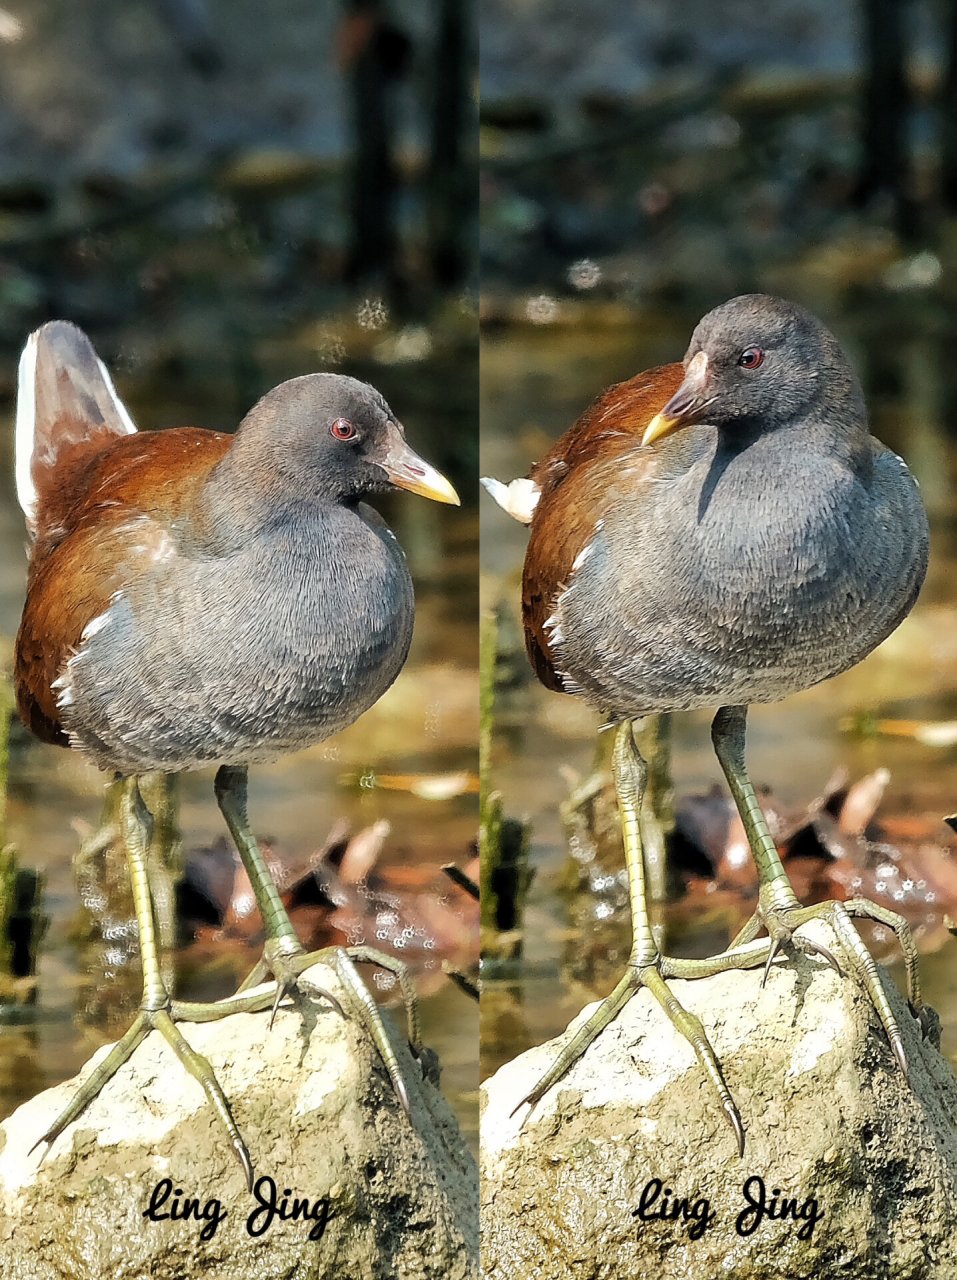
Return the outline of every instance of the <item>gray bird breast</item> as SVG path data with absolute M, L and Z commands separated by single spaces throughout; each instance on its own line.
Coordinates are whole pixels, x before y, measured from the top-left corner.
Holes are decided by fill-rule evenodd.
M 321 741 L 353 722 L 391 686 L 406 660 L 415 616 L 412 583 L 401 549 L 381 518 L 369 509 L 335 508 L 314 521 L 256 536 L 229 555 L 193 559 L 169 550 L 135 573 L 88 629 L 61 682 L 61 711 L 70 740 L 102 767 L 128 774 L 153 770 L 178 771 L 215 763 L 240 763 L 262 760 Z
M 914 603 L 927 567 L 927 524 L 916 484 L 900 459 L 868 436 L 853 466 L 802 432 L 800 447 L 781 455 L 775 432 L 736 454 L 723 453 L 713 429 L 704 428 L 691 464 L 671 475 L 664 467 L 629 495 L 627 468 L 580 556 L 548 622 L 557 667 L 569 687 L 614 719 L 661 711 L 776 701 L 857 664 L 898 625 Z

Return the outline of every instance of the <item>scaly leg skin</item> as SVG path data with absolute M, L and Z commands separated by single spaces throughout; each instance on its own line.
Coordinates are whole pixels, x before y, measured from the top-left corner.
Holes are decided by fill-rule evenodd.
M 549 1068 L 513 1110 L 513 1114 L 525 1103 L 535 1104 L 581 1058 L 603 1029 L 612 1022 L 632 996 L 644 986 L 654 996 L 679 1032 L 686 1038 L 712 1084 L 736 1138 L 739 1155 L 744 1155 L 744 1132 L 740 1116 L 700 1020 L 681 1006 L 667 985 L 666 977 L 700 977 L 732 967 L 750 967 L 764 962 L 771 945 L 767 942 L 750 943 L 731 954 L 704 960 L 678 960 L 661 956 L 652 936 L 646 899 L 645 869 L 640 830 L 640 808 L 648 770 L 635 745 L 631 721 L 618 725 L 614 747 L 613 768 L 624 844 L 632 920 L 632 948 L 626 972 L 616 986 L 584 1024 L 580 1026 Z
M 124 781 L 120 809 L 121 826 L 126 846 L 140 946 L 143 975 L 143 995 L 139 1013 L 130 1028 L 104 1059 L 82 1083 L 69 1104 L 33 1147 L 46 1143 L 47 1150 L 68 1125 L 82 1113 L 153 1029 L 158 1031 L 170 1045 L 185 1068 L 199 1083 L 226 1131 L 231 1145 L 242 1168 L 250 1193 L 253 1186 L 253 1170 L 248 1151 L 231 1113 L 228 1102 L 207 1059 L 193 1049 L 175 1026 L 173 1016 L 189 1020 L 191 1005 L 171 1001 L 162 977 L 148 873 L 148 857 L 152 820 L 140 793 L 137 778 L 131 777 Z M 239 1006 L 250 1010 L 268 1004 L 271 994 L 259 992 Z
M 894 930 L 904 955 L 910 1008 L 925 1030 L 930 1025 L 920 993 L 917 952 L 910 926 L 901 916 L 867 900 L 853 899 L 844 904 L 834 901 L 802 907 L 792 889 L 747 773 L 745 761 L 746 706 L 721 707 L 712 724 L 713 744 L 747 834 L 760 877 L 758 909 L 730 945 L 732 950 L 752 941 L 763 927 L 771 940 L 765 971 L 765 981 L 773 958 L 784 944 L 825 959 L 839 973 L 843 972 L 834 956 L 825 948 L 796 933 L 802 925 L 813 919 L 825 920 L 835 932 L 852 973 L 865 988 L 877 1012 L 897 1062 L 906 1078 L 907 1064 L 901 1033 L 883 988 L 874 961 L 852 923 L 852 917 L 867 918 L 881 923 Z
M 421 1044 L 415 995 L 405 964 L 369 947 L 327 948 L 308 954 L 298 939 L 271 874 L 249 826 L 247 811 L 247 769 L 241 766 L 221 766 L 216 775 L 214 793 L 248 875 L 264 924 L 266 936 L 263 956 L 239 988 L 240 995 L 270 977 L 276 980 L 272 1017 L 284 997 L 298 990 L 300 975 L 319 960 L 332 964 L 348 996 L 351 1009 L 375 1044 L 403 1109 L 410 1114 L 407 1086 L 378 1008 L 352 961 L 373 963 L 397 976 L 406 1007 L 410 1049 L 423 1066 L 426 1076 L 431 1072 L 430 1059 Z M 324 997 L 343 1013 L 341 1005 L 327 991 L 309 984 L 310 993 Z M 223 1007 L 231 1006 L 231 1001 L 223 1001 Z

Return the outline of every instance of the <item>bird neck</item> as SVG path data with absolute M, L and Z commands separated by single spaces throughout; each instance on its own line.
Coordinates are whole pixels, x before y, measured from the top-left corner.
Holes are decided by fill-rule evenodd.
M 259 438 L 246 436 L 239 431 L 229 451 L 211 471 L 204 486 L 202 504 L 207 531 L 215 531 L 220 541 L 239 542 L 283 523 L 307 524 L 346 509 L 351 503 L 341 497 L 330 478 L 303 464 L 298 456 L 294 457 L 273 438 L 265 446 Z

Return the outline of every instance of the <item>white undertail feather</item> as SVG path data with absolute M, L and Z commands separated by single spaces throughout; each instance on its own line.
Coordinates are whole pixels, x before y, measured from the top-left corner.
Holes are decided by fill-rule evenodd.
M 19 361 L 15 429 L 15 478 L 17 497 L 28 524 L 33 527 L 37 495 L 32 473 L 32 467 L 36 430 L 36 370 L 38 354 L 38 339 L 43 329 L 38 329 L 28 338 Z M 128 435 L 137 431 L 128 411 L 116 391 L 110 375 L 104 363 L 97 357 L 97 364 L 105 387 L 119 419 Z
M 527 478 L 520 478 L 513 480 L 507 485 L 496 479 L 489 477 L 482 477 L 480 481 L 498 505 L 517 521 L 526 525 L 531 522 L 541 494 L 540 489 L 536 482 Z
M 106 386 L 120 419 L 126 428 L 127 434 L 135 434 L 137 429 L 128 411 L 116 391 L 111 377 L 105 364 L 97 356 L 97 364 L 101 372 Z
M 36 501 L 36 491 L 32 476 L 32 461 L 35 427 L 35 375 L 37 355 L 37 334 L 33 333 L 28 339 L 19 361 L 15 432 L 15 475 L 17 498 L 28 522 L 32 525 Z

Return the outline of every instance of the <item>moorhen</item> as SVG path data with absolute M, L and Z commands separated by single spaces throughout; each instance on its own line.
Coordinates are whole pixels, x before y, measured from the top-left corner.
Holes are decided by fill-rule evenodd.
M 613 762 L 630 887 L 633 945 L 626 973 L 523 1101 L 535 1103 L 568 1069 L 639 988 L 648 987 L 689 1042 L 716 1089 L 743 1153 L 742 1122 L 700 1021 L 680 1006 L 664 980 L 765 963 L 765 974 L 782 943 L 821 956 L 841 972 L 831 952 L 797 932 L 811 918 L 828 919 L 878 1012 L 899 1066 L 906 1071 L 901 1035 L 871 959 L 850 917 L 875 918 L 895 930 L 905 955 L 911 1008 L 921 1017 L 916 950 L 904 918 L 863 899 L 801 907 L 789 882 L 744 766 L 747 705 L 780 699 L 854 666 L 892 632 L 913 606 L 928 564 L 928 526 L 915 481 L 903 462 L 869 433 L 862 389 L 835 336 L 801 306 L 763 295 L 745 295 L 715 308 L 696 327 L 683 364 L 660 367 L 607 389 L 527 476 L 508 485 L 487 481 L 490 492 L 514 517 L 530 524 L 522 597 L 526 645 L 534 670 L 549 688 L 583 697 L 616 727 Z M 744 825 L 760 877 L 758 908 L 725 953 L 702 961 L 661 957 L 650 930 L 638 815 L 647 772 L 634 743 L 633 721 L 645 714 L 716 706 L 712 742 Z
M 310 373 L 273 388 L 248 413 L 234 435 L 186 427 L 139 434 L 87 337 L 70 323 L 54 320 L 30 336 L 20 361 L 16 424 L 16 481 L 31 540 L 27 595 L 16 645 L 16 695 L 22 720 L 43 741 L 67 746 L 123 779 L 122 828 L 131 877 L 143 968 L 143 1000 L 134 1023 L 39 1141 L 50 1144 L 84 1109 L 153 1028 L 162 1034 L 213 1105 L 252 1187 L 249 1155 L 209 1062 L 194 1052 L 175 1024 L 277 1005 L 312 961 L 299 942 L 246 819 L 247 764 L 321 741 L 356 720 L 393 683 L 408 655 L 414 612 L 412 580 L 394 534 L 363 498 L 397 487 L 450 504 L 459 501 L 449 482 L 411 450 L 392 411 L 377 390 L 348 376 Z M 137 783 L 138 774 L 196 769 L 216 764 L 215 794 L 251 882 L 265 926 L 264 954 L 235 997 L 212 1005 L 173 1001 L 161 977 L 146 861 L 151 821 Z M 377 1008 L 351 962 L 360 958 L 399 971 L 395 961 L 365 948 L 331 953 L 360 1022 L 374 1038 L 400 1100 L 407 1109 L 406 1090 Z M 276 990 L 247 991 L 271 975 Z

